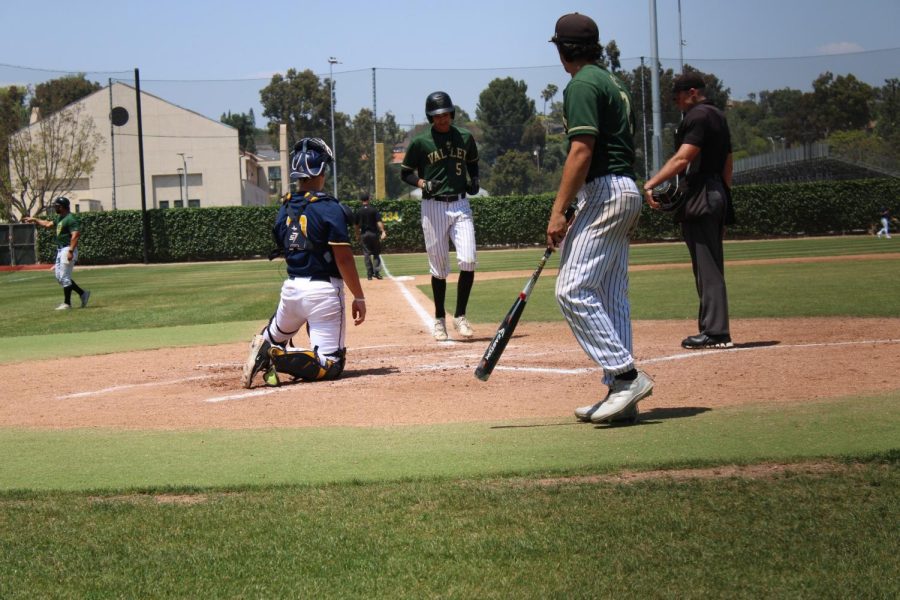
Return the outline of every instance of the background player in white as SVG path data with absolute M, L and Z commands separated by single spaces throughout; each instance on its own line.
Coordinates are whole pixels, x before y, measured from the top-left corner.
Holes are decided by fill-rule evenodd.
M 449 273 L 449 240 L 453 241 L 460 271 L 457 290 L 457 302 L 454 315 L 454 327 L 461 336 L 471 339 L 473 331 L 465 313 L 473 284 L 476 264 L 475 234 L 471 208 L 465 193 L 476 194 L 480 188 L 478 176 L 478 151 L 474 138 L 468 130 L 452 124 L 455 108 L 448 94 L 439 90 L 426 98 L 426 114 L 431 126 L 412 140 L 403 160 L 401 168 L 401 177 L 405 182 L 422 190 L 421 216 L 424 238 L 428 255 L 435 309 L 434 339 L 440 341 L 448 340 L 445 318 L 446 279 Z
M 283 283 L 280 301 L 276 312 L 260 335 L 254 336 L 242 373 L 242 386 L 249 388 L 255 375 L 262 371 L 267 384 L 278 385 L 277 371 L 305 380 L 334 379 L 342 373 L 345 362 L 345 319 L 344 284 L 349 288 L 354 297 L 351 305 L 352 316 L 356 325 L 362 324 L 366 315 L 365 300 L 350 244 L 348 223 L 352 221 L 352 213 L 324 190 L 327 168 L 333 159 L 332 150 L 319 138 L 304 138 L 295 145 L 291 163 L 290 178 L 298 180 L 298 191 L 286 198 L 275 220 L 273 235 L 278 251 L 283 252 L 287 266 L 288 277 Z M 311 350 L 286 348 L 292 339 L 305 325 L 309 332 Z
M 597 423 L 614 419 L 636 410 L 637 402 L 652 393 L 653 381 L 644 373 L 636 370 L 634 364 L 628 288 L 628 263 L 629 237 L 639 217 L 643 200 L 635 184 L 633 135 L 634 121 L 629 94 L 624 84 L 596 63 L 602 52 L 596 23 L 587 16 L 574 13 L 565 15 L 558 20 L 553 38 L 563 67 L 572 77 L 564 92 L 564 107 L 566 131 L 570 146 L 559 187 L 547 228 L 547 243 L 557 247 L 563 239 L 556 290 L 558 303 L 576 339 L 588 356 L 603 369 L 603 381 L 610 389 L 598 403 L 576 409 L 577 419 Z M 564 214 L 573 201 L 577 201 L 577 211 L 570 225 Z

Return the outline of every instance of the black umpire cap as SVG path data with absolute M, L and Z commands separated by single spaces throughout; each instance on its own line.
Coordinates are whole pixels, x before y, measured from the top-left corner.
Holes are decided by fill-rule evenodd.
M 554 36 L 548 41 L 555 43 L 594 44 L 599 43 L 599 33 L 597 25 L 590 17 L 576 13 L 570 13 L 559 18 L 556 24 Z

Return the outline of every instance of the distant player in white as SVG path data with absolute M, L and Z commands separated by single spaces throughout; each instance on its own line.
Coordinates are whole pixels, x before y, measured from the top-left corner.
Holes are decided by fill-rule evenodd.
M 610 387 L 598 403 L 576 409 L 575 414 L 579 420 L 597 423 L 636 413 L 636 403 L 652 393 L 653 381 L 644 373 L 636 370 L 634 363 L 628 290 L 628 260 L 629 238 L 640 214 L 642 199 L 635 184 L 633 135 L 634 117 L 627 88 L 613 75 L 595 64 L 601 53 L 597 25 L 588 17 L 575 13 L 559 18 L 552 42 L 556 44 L 563 67 L 573 77 L 563 93 L 566 131 L 570 146 L 559 189 L 551 213 L 547 230 L 547 243 L 557 247 L 564 238 L 556 289 L 558 303 L 576 339 L 588 356 L 603 369 L 603 383 Z M 577 201 L 577 211 L 573 221 L 568 224 L 565 213 L 573 201 Z
M 473 284 L 476 261 L 475 234 L 471 208 L 465 193 L 474 194 L 480 189 L 478 177 L 478 151 L 474 138 L 468 130 L 452 124 L 456 109 L 447 93 L 438 91 L 429 95 L 426 100 L 426 116 L 433 125 L 412 140 L 401 165 L 401 177 L 405 182 L 422 190 L 422 203 L 421 207 L 423 234 L 428 254 L 435 308 L 435 322 L 432 336 L 438 341 L 448 340 L 445 318 L 446 279 L 450 271 L 449 258 L 449 241 L 453 240 L 460 271 L 457 290 L 457 301 L 454 317 L 454 326 L 461 336 L 471 339 L 473 332 L 466 315 L 466 308 Z

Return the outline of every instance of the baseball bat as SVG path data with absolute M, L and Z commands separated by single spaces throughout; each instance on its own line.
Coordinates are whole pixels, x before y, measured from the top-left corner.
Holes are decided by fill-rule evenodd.
M 553 251 L 553 247 L 547 247 L 536 269 L 500 324 L 498 329 L 475 370 L 475 377 L 482 381 L 487 381 L 504 351 L 507 344 L 511 338 L 528 299 L 548 259 Z

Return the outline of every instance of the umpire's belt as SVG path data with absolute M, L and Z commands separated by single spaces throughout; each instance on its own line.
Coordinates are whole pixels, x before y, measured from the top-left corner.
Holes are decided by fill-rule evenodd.
M 430 199 L 443 202 L 456 202 L 454 201 L 465 199 L 466 195 L 464 193 L 457 195 L 440 195 L 434 196 Z

